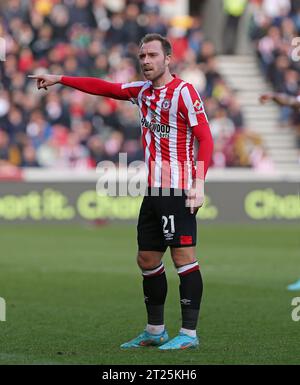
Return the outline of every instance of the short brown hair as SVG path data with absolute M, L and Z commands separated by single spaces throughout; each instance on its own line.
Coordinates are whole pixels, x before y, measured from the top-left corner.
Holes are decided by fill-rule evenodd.
M 171 44 L 168 39 L 157 33 L 152 33 L 150 34 L 146 34 L 141 40 L 139 45 L 139 49 L 145 43 L 147 43 L 153 41 L 160 41 L 164 52 L 165 56 L 168 56 L 172 54 L 172 49 Z

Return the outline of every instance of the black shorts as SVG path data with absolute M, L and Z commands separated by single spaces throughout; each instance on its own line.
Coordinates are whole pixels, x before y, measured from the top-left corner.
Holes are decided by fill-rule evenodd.
M 176 195 L 179 190 L 170 189 L 170 196 L 163 196 L 162 188 L 154 190 L 158 196 L 153 196 L 148 188 L 148 194 L 144 198 L 141 207 L 137 226 L 138 238 L 138 246 L 140 251 L 166 251 L 168 246 L 175 247 L 188 247 L 196 245 L 197 224 L 196 219 L 196 215 L 190 213 L 190 208 L 186 206 L 186 196 L 184 190 L 180 191 L 181 196 Z

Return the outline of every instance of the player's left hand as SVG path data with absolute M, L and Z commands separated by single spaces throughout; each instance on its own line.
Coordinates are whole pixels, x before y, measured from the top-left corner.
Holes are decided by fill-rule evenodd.
M 204 180 L 202 179 L 198 179 L 193 181 L 193 183 L 192 188 L 188 191 L 187 195 L 186 204 L 187 207 L 190 207 L 190 210 L 191 214 L 197 214 L 197 211 L 203 206 L 205 197 L 204 192 Z
M 273 93 L 265 93 L 261 95 L 260 94 L 259 100 L 261 104 L 264 104 L 269 101 L 272 100 L 273 96 Z

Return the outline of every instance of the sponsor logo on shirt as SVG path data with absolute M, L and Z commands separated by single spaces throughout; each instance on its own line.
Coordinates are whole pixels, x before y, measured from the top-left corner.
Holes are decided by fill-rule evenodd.
M 158 134 L 161 138 L 169 138 L 170 128 L 170 126 L 165 124 L 163 124 L 156 122 L 155 118 L 153 116 L 150 123 L 144 116 L 141 120 L 141 125 L 149 129 L 153 132 Z
M 194 109 L 196 113 L 201 113 L 203 110 L 203 102 L 199 101 L 201 100 L 196 100 L 193 105 Z

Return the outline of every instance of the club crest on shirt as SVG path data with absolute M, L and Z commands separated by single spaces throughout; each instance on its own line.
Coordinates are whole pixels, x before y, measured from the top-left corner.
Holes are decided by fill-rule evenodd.
M 167 99 L 165 99 L 162 103 L 161 107 L 162 107 L 163 110 L 169 110 L 171 106 L 171 100 Z

